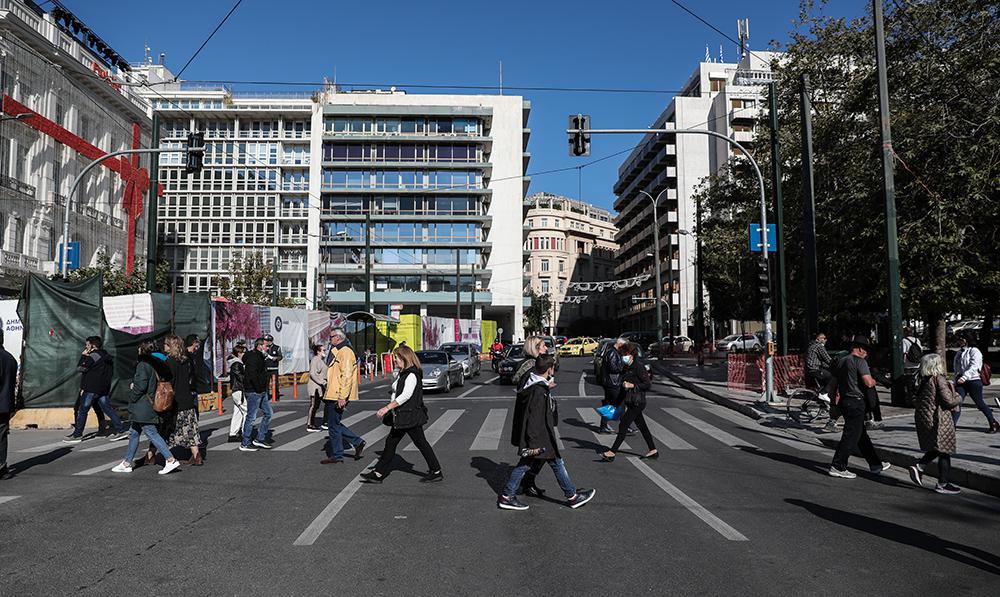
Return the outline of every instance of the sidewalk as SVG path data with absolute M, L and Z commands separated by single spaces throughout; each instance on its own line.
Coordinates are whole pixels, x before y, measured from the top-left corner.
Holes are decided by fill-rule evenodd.
M 758 421 L 763 426 L 782 429 L 796 436 L 834 448 L 840 439 L 840 433 L 824 433 L 822 429 L 829 419 L 820 416 L 815 422 L 802 423 L 790 417 L 785 397 L 778 397 L 778 401 L 766 406 L 758 404 L 761 395 L 756 392 L 728 389 L 726 379 L 726 361 L 706 363 L 704 367 L 698 367 L 694 360 L 670 359 L 661 362 L 649 361 L 655 372 L 667 377 L 688 391 L 739 412 Z M 966 399 L 957 432 L 957 454 L 953 455 L 950 481 L 960 486 L 1000 497 L 1000 434 L 992 435 L 984 433 L 987 428 L 986 419 L 970 400 Z M 885 425 L 883 430 L 870 432 L 872 440 L 883 459 L 899 467 L 908 467 L 922 454 L 918 445 L 912 409 L 890 406 L 888 389 L 879 387 L 880 404 Z M 994 413 L 1000 414 L 994 399 L 1000 395 L 1000 389 L 995 384 L 985 392 L 986 401 L 993 407 Z M 928 467 L 928 475 L 936 475 L 936 464 Z M 793 417 L 799 404 L 791 404 Z

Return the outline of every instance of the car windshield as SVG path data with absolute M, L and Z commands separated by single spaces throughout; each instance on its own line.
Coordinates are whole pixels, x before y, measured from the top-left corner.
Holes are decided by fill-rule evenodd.
M 511 347 L 506 356 L 511 359 L 522 358 L 524 355 L 523 349 L 523 345 L 515 345 Z
M 465 355 L 469 354 L 469 347 L 466 345 L 459 345 L 455 344 L 451 345 L 446 344 L 441 346 L 440 349 L 451 354 L 461 354 Z
M 553 340 L 549 338 L 545 338 L 543 341 L 545 345 L 549 348 L 553 348 L 554 346 Z
M 724 338 L 723 341 L 733 341 L 739 339 L 740 337 L 739 335 L 733 334 L 735 335 L 730 335 Z
M 420 362 L 425 365 L 430 364 L 432 365 L 447 364 L 447 354 L 440 352 L 417 352 L 417 356 Z

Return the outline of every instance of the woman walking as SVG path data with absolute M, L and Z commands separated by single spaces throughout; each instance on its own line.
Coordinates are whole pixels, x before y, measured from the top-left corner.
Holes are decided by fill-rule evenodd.
M 246 398 L 244 394 L 245 374 L 245 367 L 242 361 L 242 357 L 246 352 L 246 347 L 242 345 L 236 345 L 227 363 L 230 380 L 230 387 L 234 409 L 230 424 L 228 442 L 232 443 L 241 442 L 241 432 L 244 424 L 246 413 Z
M 392 415 L 392 429 L 387 437 L 382 453 L 373 471 L 361 474 L 362 482 L 380 484 L 389 473 L 389 466 L 396 452 L 397 447 L 402 438 L 408 435 L 427 462 L 429 473 L 420 482 L 437 482 L 443 480 L 440 464 L 424 434 L 423 427 L 427 421 L 427 412 L 422 399 L 422 372 L 421 365 L 414 351 L 406 346 L 399 346 L 393 352 L 393 364 L 400 372 L 398 378 L 392 383 L 392 399 L 387 405 L 377 411 L 377 416 L 381 419 L 390 414 Z
M 638 361 L 638 351 L 635 344 L 630 342 L 624 345 L 622 351 L 622 360 L 624 367 L 622 374 L 622 385 L 626 410 L 619 425 L 617 436 L 610 450 L 606 451 L 601 454 L 602 459 L 609 462 L 613 461 L 617 451 L 625 439 L 629 427 L 634 421 L 647 445 L 648 452 L 640 458 L 649 459 L 658 459 L 658 452 L 643 415 L 643 411 L 646 405 L 645 392 L 651 388 L 651 380 L 643 364 Z
M 955 374 L 957 390 L 962 402 L 967 394 L 971 396 L 974 403 L 984 415 L 988 421 L 989 427 L 986 433 L 993 434 L 1000 431 L 1000 426 L 983 397 L 983 382 L 981 376 L 983 365 L 983 353 L 976 347 L 974 336 L 970 334 L 963 334 L 957 339 L 960 349 L 954 357 L 953 366 Z M 961 408 L 953 411 L 954 423 L 957 425 L 961 412 Z
M 326 391 L 328 366 L 326 362 L 327 347 L 321 345 L 312 345 L 312 352 L 313 356 L 310 365 L 307 389 L 310 399 L 307 422 L 306 432 L 322 432 L 326 427 L 325 413 L 322 428 L 315 424 L 316 413 L 322 402 L 322 398 Z
M 524 358 L 512 378 L 515 388 L 515 393 L 519 392 L 524 386 L 534 366 L 536 358 L 540 355 L 547 353 L 547 346 L 541 336 L 533 335 L 525 339 L 523 347 Z
M 158 474 L 165 475 L 179 467 L 180 463 L 171 453 L 166 443 L 157 430 L 162 418 L 153 408 L 153 400 L 155 396 L 158 380 L 168 381 L 172 379 L 165 355 L 155 351 L 155 344 L 151 339 L 140 343 L 138 364 L 130 388 L 128 411 L 130 418 L 127 453 L 124 460 L 110 470 L 117 473 L 131 473 L 141 433 L 145 434 L 151 443 L 165 459 L 165 464 Z
M 920 383 L 915 402 L 915 422 L 920 448 L 925 451 L 925 455 L 909 468 L 910 478 L 916 485 L 922 485 L 924 467 L 937 457 L 938 463 L 938 481 L 934 491 L 944 494 L 956 494 L 961 492 L 958 487 L 948 482 L 950 468 L 951 456 L 956 450 L 956 437 L 953 414 L 961 403 L 951 382 L 947 379 L 944 361 L 937 353 L 930 353 L 922 358 L 920 364 Z
M 194 466 L 201 466 L 203 462 L 199 449 L 200 435 L 196 409 L 197 405 L 193 388 L 193 370 L 191 360 L 185 350 L 181 339 L 175 335 L 168 335 L 164 343 L 164 348 L 168 358 L 167 363 L 174 377 L 173 381 L 175 408 L 173 429 L 168 442 L 170 446 L 189 448 L 192 457 L 185 463 Z

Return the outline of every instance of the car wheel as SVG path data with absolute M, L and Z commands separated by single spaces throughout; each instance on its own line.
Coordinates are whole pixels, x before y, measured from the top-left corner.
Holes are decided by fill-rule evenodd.
M 447 374 L 446 375 L 446 379 L 445 386 L 444 390 L 446 393 L 451 391 L 452 386 L 451 379 L 451 374 L 449 373 Z

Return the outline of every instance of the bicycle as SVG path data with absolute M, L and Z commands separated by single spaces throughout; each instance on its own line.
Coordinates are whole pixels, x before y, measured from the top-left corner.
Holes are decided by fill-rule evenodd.
M 814 380 L 809 380 L 812 386 L 799 388 L 789 393 L 786 403 L 786 415 L 788 419 L 808 423 L 822 416 L 830 417 L 831 400 L 820 397 L 822 388 L 819 383 Z M 797 407 L 793 404 L 793 399 L 802 401 Z

